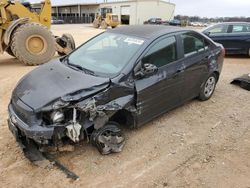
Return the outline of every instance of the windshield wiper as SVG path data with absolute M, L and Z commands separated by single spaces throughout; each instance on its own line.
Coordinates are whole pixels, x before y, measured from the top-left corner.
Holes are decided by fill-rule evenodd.
M 67 57 L 65 57 L 64 61 L 66 61 L 67 65 L 68 65 L 73 68 L 75 69 L 76 68 L 78 70 L 80 70 L 86 73 L 87 74 L 89 74 L 95 76 L 95 72 L 85 68 L 79 65 L 70 63 L 69 60 L 69 58 Z

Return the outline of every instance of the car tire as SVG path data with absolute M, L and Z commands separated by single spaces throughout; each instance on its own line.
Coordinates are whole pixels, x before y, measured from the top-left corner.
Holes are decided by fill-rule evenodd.
M 214 73 L 210 75 L 203 85 L 199 94 L 199 100 L 204 101 L 209 100 L 212 96 L 215 90 L 217 82 L 217 77 L 215 73 Z
M 115 122 L 109 122 L 101 128 L 92 132 L 90 139 L 91 143 L 95 146 L 102 155 L 107 155 L 111 153 L 116 153 L 121 152 L 124 146 L 125 142 L 125 137 L 122 131 L 119 127 L 119 124 Z

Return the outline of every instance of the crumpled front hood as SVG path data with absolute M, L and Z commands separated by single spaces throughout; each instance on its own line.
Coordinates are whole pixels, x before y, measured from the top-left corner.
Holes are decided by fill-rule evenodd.
M 58 61 L 53 61 L 37 68 L 25 76 L 19 83 L 13 92 L 13 95 L 19 98 L 25 103 L 36 111 L 56 100 L 71 94 L 77 93 L 81 92 L 81 97 L 85 97 L 92 94 L 96 93 L 108 87 L 110 82 L 110 78 L 102 78 L 86 74 L 83 72 L 75 70 L 65 65 Z

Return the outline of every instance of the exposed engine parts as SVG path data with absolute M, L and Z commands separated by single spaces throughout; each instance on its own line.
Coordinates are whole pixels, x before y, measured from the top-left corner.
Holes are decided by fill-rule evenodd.
M 113 114 L 124 107 L 130 98 L 126 97 L 119 100 L 110 102 L 104 105 L 97 105 L 97 100 L 93 97 L 75 104 L 71 106 L 68 102 L 64 102 L 68 105 L 66 107 L 63 101 L 58 101 L 53 104 L 53 111 L 50 116 L 51 122 L 57 124 L 58 128 L 59 127 L 65 126 L 65 134 L 69 139 L 75 143 L 78 143 L 86 138 L 91 141 L 92 144 L 97 147 L 101 154 L 107 154 L 121 152 L 123 147 L 125 143 L 125 139 L 117 123 L 109 122 Z M 62 133 L 58 133 L 58 137 L 59 141 L 63 137 Z M 61 107 L 61 106 L 63 106 L 63 111 Z
M 79 123 L 74 123 L 72 124 L 71 124 L 66 127 L 67 129 L 66 135 L 74 142 L 76 143 L 80 141 L 79 137 L 80 135 L 80 131 L 82 127 Z
M 74 107 L 73 112 L 73 120 L 71 124 L 66 127 L 67 129 L 66 135 L 74 142 L 75 142 L 75 143 L 80 141 L 80 137 L 79 139 L 81 132 L 80 133 L 82 126 L 77 122 L 76 118 L 77 114 L 77 111 Z

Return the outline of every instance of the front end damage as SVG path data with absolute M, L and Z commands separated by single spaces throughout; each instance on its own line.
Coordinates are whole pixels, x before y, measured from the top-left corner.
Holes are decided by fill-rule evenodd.
M 50 152 L 65 151 L 61 148 L 68 145 L 73 145 L 85 140 L 85 141 L 90 142 L 98 149 L 101 154 L 120 153 L 125 143 L 125 139 L 119 126 L 118 123 L 112 122 L 112 117 L 121 110 L 128 110 L 132 113 L 135 113 L 134 109 L 131 105 L 133 102 L 133 95 L 129 95 L 115 99 L 104 104 L 110 96 L 103 97 L 108 94 L 108 89 L 105 91 L 84 100 L 81 100 L 79 96 L 69 96 L 63 97 L 49 105 L 39 111 L 35 111 L 21 100 L 16 97 L 12 97 L 11 103 L 9 105 L 9 116 L 8 123 L 10 131 L 12 132 L 23 151 L 25 155 L 30 161 L 34 162 L 46 160 L 51 160 Z M 69 176 L 74 179 L 77 179 L 77 176 L 73 174 L 57 161 L 53 160 L 53 162 Z
M 19 143 L 25 154 L 31 161 L 38 161 L 44 159 L 43 154 L 52 151 L 60 151 L 60 148 L 66 145 L 76 144 L 84 140 L 89 141 L 99 149 L 100 153 L 105 154 L 120 152 L 125 144 L 125 139 L 117 123 L 111 121 L 113 116 L 118 112 L 122 110 L 130 111 L 132 115 L 135 111 L 133 107 L 133 95 L 128 95 L 120 97 L 110 101 L 109 89 L 106 89 L 98 94 L 83 100 L 79 96 L 79 94 L 75 96 L 68 95 L 63 97 L 38 111 L 35 111 L 21 100 L 17 97 L 13 97 L 9 106 L 9 121 L 8 119 L 9 128 Z

